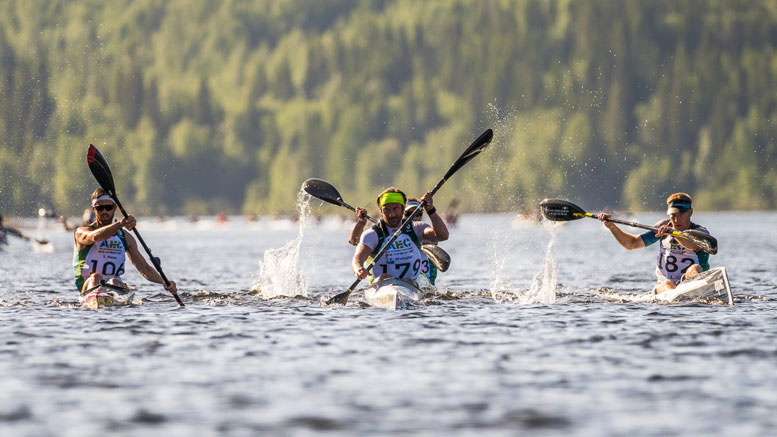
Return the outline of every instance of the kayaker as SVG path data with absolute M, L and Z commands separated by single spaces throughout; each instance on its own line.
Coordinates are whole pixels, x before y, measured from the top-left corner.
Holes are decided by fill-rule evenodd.
M 422 238 L 422 248 L 421 256 L 422 256 L 421 272 L 432 286 L 434 286 L 438 272 L 438 268 L 434 261 L 430 259 L 424 250 L 437 245 L 437 241 L 433 241 L 427 238 Z M 367 221 L 367 216 L 366 209 L 357 207 L 356 212 L 357 221 L 353 227 L 349 239 L 349 243 L 354 246 L 358 245 Z M 408 218 L 415 208 L 419 206 L 421 202 L 419 198 L 409 198 L 405 206 L 402 219 L 402 223 Z M 413 222 L 421 222 L 423 217 L 423 212 L 414 216 Z M 445 257 L 450 258 L 441 247 L 435 249 L 443 253 Z
M 31 239 L 20 231 L 12 227 L 4 225 L 2 215 L 0 215 L 0 245 L 8 244 L 8 235 L 12 235 L 22 239 L 26 241 L 30 241 Z
M 432 225 L 419 221 L 414 221 L 410 223 L 402 230 L 400 235 L 383 256 L 375 262 L 373 273 L 378 274 L 378 280 L 388 277 L 400 278 L 414 283 L 421 271 L 422 259 L 421 242 L 426 239 L 436 242 L 448 240 L 448 230 L 443 220 L 437 213 L 431 193 L 428 192 L 420 199 L 426 203 L 424 208 L 431 220 Z M 371 260 L 401 225 L 407 199 L 406 194 L 394 187 L 390 187 L 382 192 L 376 200 L 381 212 L 382 219 L 369 230 L 362 233 L 352 261 L 352 270 L 358 279 L 363 279 L 370 275 L 364 267 L 365 262 Z M 362 220 L 362 214 L 357 210 L 357 216 Z
M 673 229 L 679 231 L 693 230 L 703 232 L 709 235 L 709 230 L 691 221 L 691 217 L 693 212 L 691 196 L 682 192 L 671 194 L 667 199 L 667 213 L 670 217 L 659 222 L 655 226 L 659 228 L 657 232 L 648 231 L 639 235 L 631 234 L 623 231 L 615 223 L 606 220 L 610 215 L 606 213 L 601 213 L 597 216 L 611 232 L 618 242 L 625 248 L 631 250 L 647 247 L 660 241 L 658 262 L 656 267 L 657 283 L 653 290 L 656 294 L 676 288 L 677 283 L 682 279 L 690 278 L 704 271 L 709 270 L 709 254 L 701 250 L 698 246 L 688 239 L 668 235 Z
M 95 221 L 75 230 L 74 265 L 76 285 L 81 293 L 94 287 L 104 281 L 115 286 L 127 288 L 126 284 L 120 279 L 125 270 L 125 255 L 140 274 L 149 281 L 164 284 L 162 277 L 144 258 L 140 253 L 136 241 L 129 233 L 136 225 L 136 220 L 131 214 L 114 222 L 116 203 L 102 188 L 98 188 L 91 194 L 91 204 L 96 216 Z M 175 281 L 171 281 L 165 289 L 172 292 L 177 292 Z

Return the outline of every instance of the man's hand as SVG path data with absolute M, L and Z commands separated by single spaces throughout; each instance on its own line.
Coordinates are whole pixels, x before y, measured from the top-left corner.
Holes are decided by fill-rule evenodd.
M 602 212 L 597 215 L 597 219 L 603 222 L 604 226 L 607 228 L 611 230 L 616 227 L 615 223 L 609 220 L 610 216 L 610 214 Z
M 124 217 L 120 220 L 121 226 L 125 228 L 129 231 L 132 231 L 135 227 L 137 223 L 136 224 L 136 220 L 133 215 L 129 215 L 125 217 Z
M 369 274 L 367 270 L 362 266 L 363 267 L 359 267 L 355 272 L 355 276 L 359 279 L 362 280 L 366 278 Z
M 424 208 L 427 213 L 434 208 L 432 193 L 430 192 L 426 192 L 422 198 L 421 196 L 421 201 L 424 202 Z
M 177 286 L 175 282 L 173 281 L 169 281 L 169 285 L 166 285 L 164 286 L 165 290 L 166 290 L 173 293 L 177 293 Z
M 661 225 L 655 234 L 657 238 L 662 238 L 663 236 L 671 234 L 674 229 L 671 227 L 671 223 L 668 223 Z
M 366 209 L 358 207 L 356 207 L 355 210 L 358 222 L 365 223 L 367 220 L 367 213 Z

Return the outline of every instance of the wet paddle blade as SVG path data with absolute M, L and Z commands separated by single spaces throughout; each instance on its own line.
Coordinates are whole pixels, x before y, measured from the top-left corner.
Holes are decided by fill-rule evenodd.
M 90 144 L 87 156 L 87 162 L 90 170 L 100 185 L 110 196 L 115 197 L 115 187 L 114 182 L 110 168 L 104 157 L 94 145 Z
M 714 255 L 718 252 L 718 244 L 716 239 L 710 235 L 706 234 L 706 233 L 694 230 L 687 230 L 681 232 L 681 236 L 686 238 L 690 240 L 695 244 L 703 251 L 709 254 Z
M 568 221 L 577 220 L 586 217 L 587 213 L 583 209 L 572 203 L 561 199 L 544 199 L 539 205 L 542 215 L 547 219 L 553 221 Z
M 462 167 L 470 161 L 487 147 L 490 143 L 493 137 L 493 131 L 489 128 L 482 134 L 468 147 L 451 167 L 442 179 L 446 180 Z
M 445 250 L 438 246 L 433 244 L 425 244 L 422 246 L 422 250 L 432 263 L 442 272 L 447 271 L 450 265 L 451 259 L 449 254 Z
M 305 180 L 302 186 L 303 190 L 310 195 L 326 202 L 339 206 L 343 206 L 344 204 L 342 197 L 336 188 L 328 182 L 317 178 L 312 178 Z
M 346 304 L 350 295 L 352 291 L 348 289 L 348 291 L 338 294 L 326 301 L 326 305 L 331 305 L 335 304 L 344 305 Z

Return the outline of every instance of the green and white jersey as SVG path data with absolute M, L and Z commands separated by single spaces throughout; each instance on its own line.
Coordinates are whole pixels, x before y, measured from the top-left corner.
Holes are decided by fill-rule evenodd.
M 96 272 L 102 274 L 105 280 L 113 278 L 121 280 L 120 276 L 125 272 L 125 255 L 127 244 L 123 230 L 118 230 L 116 234 L 105 240 L 86 247 L 79 251 L 75 245 L 74 250 L 74 256 L 73 263 L 75 274 L 75 282 L 80 293 L 86 280 L 91 274 Z
M 376 260 L 372 273 L 376 277 L 386 273 L 395 278 L 405 278 L 416 279 L 422 270 L 423 261 L 426 257 L 421 250 L 420 242 L 425 228 L 429 227 L 428 223 L 418 222 L 413 222 L 407 224 L 402 230 L 398 238 L 387 250 L 383 256 Z M 372 261 L 374 257 L 391 237 L 397 229 L 388 227 L 382 219 L 379 224 L 375 225 L 369 230 L 364 232 L 361 237 L 360 243 L 369 247 L 372 251 L 367 261 Z M 427 267 L 429 263 L 427 259 Z

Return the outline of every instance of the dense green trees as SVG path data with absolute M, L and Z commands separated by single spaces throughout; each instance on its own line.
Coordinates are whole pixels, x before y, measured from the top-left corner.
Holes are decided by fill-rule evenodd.
M 659 209 L 663 195 L 678 189 L 696 194 L 698 208 L 777 208 L 777 92 L 777 3 L 757 0 L 570 1 L 566 0 L 497 1 L 333 0 L 214 1 L 152 0 L 54 1 L 8 1 L 0 4 L 0 212 L 28 214 L 40 206 L 51 206 L 63 213 L 79 212 L 94 184 L 83 159 L 88 143 L 95 143 L 111 161 L 123 200 L 139 213 L 273 212 L 292 211 L 300 182 L 313 175 L 331 180 L 352 202 L 369 206 L 382 185 L 395 184 L 416 195 L 431 187 L 463 148 L 488 126 L 496 128 L 493 149 L 440 193 L 441 205 L 456 195 L 469 210 L 508 211 L 535 206 L 540 197 L 565 196 L 590 206 Z

